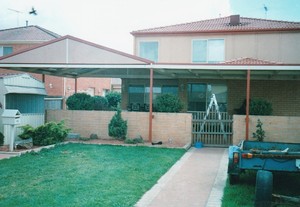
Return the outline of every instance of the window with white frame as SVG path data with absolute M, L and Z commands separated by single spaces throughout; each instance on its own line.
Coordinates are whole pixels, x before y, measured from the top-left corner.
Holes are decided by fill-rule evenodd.
M 158 42 L 156 41 L 144 41 L 139 43 L 139 56 L 155 62 L 158 62 Z
M 225 58 L 225 43 L 224 39 L 198 39 L 192 41 L 192 62 L 195 63 L 214 63 L 223 62 Z
M 13 52 L 13 48 L 8 46 L 0 46 L 0 57 L 3 56 L 10 54 Z

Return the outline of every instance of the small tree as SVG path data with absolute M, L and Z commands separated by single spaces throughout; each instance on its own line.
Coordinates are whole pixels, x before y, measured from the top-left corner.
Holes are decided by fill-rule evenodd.
M 109 135 L 115 138 L 120 140 L 124 140 L 126 139 L 127 131 L 127 121 L 123 120 L 123 119 L 121 116 L 121 110 L 118 106 L 116 113 L 115 114 L 112 118 L 110 122 L 108 127 Z
M 264 140 L 265 136 L 265 132 L 262 128 L 263 123 L 259 120 L 261 119 L 258 119 L 256 127 L 257 128 L 256 133 L 253 133 L 253 138 L 255 138 L 258 140 L 256 141 L 260 141 L 262 142 Z
M 121 94 L 118 92 L 111 92 L 107 94 L 106 94 L 105 98 L 107 99 L 109 108 L 114 109 L 116 109 L 120 103 L 121 101 Z
M 179 97 L 172 94 L 162 94 L 155 99 L 154 103 L 154 107 L 156 111 L 161 112 L 180 112 L 183 108 L 183 104 L 179 98 Z

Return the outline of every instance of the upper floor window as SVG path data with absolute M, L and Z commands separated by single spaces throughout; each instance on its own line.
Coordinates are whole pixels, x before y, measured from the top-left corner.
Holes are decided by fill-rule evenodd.
M 140 42 L 139 45 L 139 56 L 155 62 L 158 62 L 158 42 L 154 41 L 145 42 Z
M 202 39 L 200 40 L 193 40 L 192 43 L 192 59 L 193 63 L 212 63 L 223 62 L 225 58 L 225 52 L 224 39 L 212 39 L 204 40 L 206 39 Z
M 13 52 L 13 48 L 12 47 L 4 46 L 0 46 L 0 57 L 3 56 L 10 54 Z

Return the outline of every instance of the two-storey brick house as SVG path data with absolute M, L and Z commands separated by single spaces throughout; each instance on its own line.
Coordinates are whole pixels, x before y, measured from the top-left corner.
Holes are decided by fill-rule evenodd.
M 251 73 L 251 98 L 263 98 L 272 103 L 274 115 L 281 115 L 300 116 L 300 82 L 299 71 L 285 71 L 284 66 L 300 65 L 300 22 L 292 22 L 240 17 L 239 15 L 231 16 L 188 23 L 135 31 L 131 33 L 134 37 L 134 54 L 141 57 L 152 60 L 162 68 L 156 71 L 156 77 L 154 74 L 154 82 L 153 97 L 163 93 L 177 93 L 186 104 L 185 111 L 205 111 L 207 107 L 212 93 L 216 94 L 217 99 L 220 104 L 222 111 L 227 111 L 232 114 L 241 106 L 246 97 L 246 70 L 239 70 L 234 72 L 235 67 L 229 68 L 235 65 L 245 69 L 250 65 L 258 69 Z M 128 93 L 123 93 L 124 106 L 136 102 L 142 105 L 149 103 L 149 79 L 122 79 L 122 84 L 128 88 Z M 192 66 L 200 66 L 205 70 L 195 70 Z M 272 66 L 277 68 L 283 66 L 281 70 L 272 70 Z M 177 70 L 170 70 L 175 64 Z M 162 69 L 164 64 L 167 70 Z M 226 67 L 226 71 L 220 70 Z M 206 65 L 208 70 L 204 69 Z

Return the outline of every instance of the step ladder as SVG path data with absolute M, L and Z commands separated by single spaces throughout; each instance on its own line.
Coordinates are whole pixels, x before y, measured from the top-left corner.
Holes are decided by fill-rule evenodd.
M 224 124 L 221 119 L 221 115 L 218 104 L 216 98 L 215 94 L 212 94 L 211 98 L 210 103 L 206 111 L 206 113 L 204 117 L 203 122 L 200 127 L 200 133 L 203 133 L 204 131 L 204 126 L 211 110 L 213 109 L 213 105 L 215 107 L 218 117 L 218 118 L 220 125 L 220 129 L 223 134 L 224 138 L 227 138 L 227 135 L 224 129 Z

